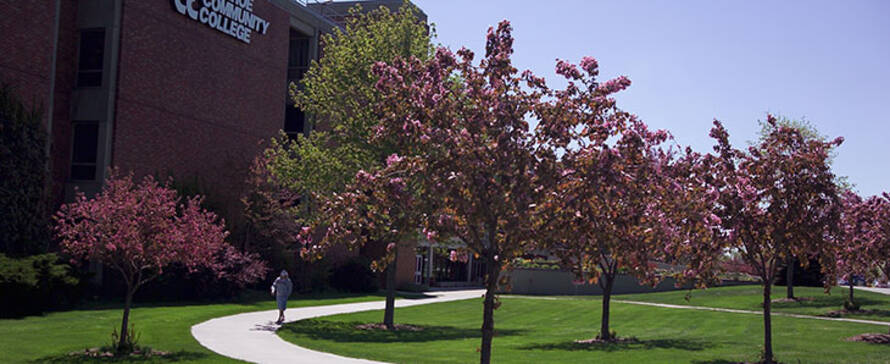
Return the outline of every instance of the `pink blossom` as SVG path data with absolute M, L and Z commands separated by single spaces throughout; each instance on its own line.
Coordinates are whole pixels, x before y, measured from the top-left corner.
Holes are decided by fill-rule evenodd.
M 402 161 L 404 159 L 395 153 L 394 153 L 387 157 L 386 162 L 388 166 L 391 166 Z
M 618 78 L 612 79 L 600 85 L 599 88 L 602 92 L 609 94 L 615 93 L 623 90 L 630 86 L 631 82 L 627 77 L 623 76 L 619 76 Z
M 580 64 L 583 69 L 591 75 L 594 76 L 598 75 L 598 63 L 594 57 L 584 56 L 581 61 Z
M 563 60 L 557 60 L 556 69 L 556 73 L 565 77 L 569 79 L 577 79 L 581 78 L 581 74 L 575 65 L 567 62 Z

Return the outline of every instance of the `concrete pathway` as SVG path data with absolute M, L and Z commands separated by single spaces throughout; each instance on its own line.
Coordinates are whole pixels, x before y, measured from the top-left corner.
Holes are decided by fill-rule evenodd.
M 378 363 L 373 361 L 349 358 L 327 353 L 306 349 L 285 341 L 274 333 L 281 326 L 273 323 L 278 314 L 278 310 L 271 310 L 233 315 L 209 320 L 192 326 L 191 332 L 201 345 L 223 356 L 255 363 L 333 363 L 341 364 Z M 385 301 L 369 302 L 286 309 L 285 314 L 288 322 L 317 317 L 346 313 L 384 309 Z M 485 290 L 463 290 L 461 291 L 433 292 L 434 298 L 418 299 L 396 299 L 395 307 L 403 307 L 476 298 L 481 298 Z
M 854 291 L 855 293 L 855 290 L 862 290 L 867 291 L 884 294 L 886 295 L 890 295 L 890 288 L 886 288 L 866 287 L 862 287 L 856 286 Z
M 616 300 L 611 300 L 614 302 L 628 304 L 641 305 L 666 308 L 699 310 L 732 313 L 751 314 L 762 315 L 762 311 L 745 310 L 718 308 L 699 306 L 677 305 L 636 301 Z M 890 322 L 857 319 L 839 318 L 806 315 L 776 312 L 771 312 L 772 316 L 781 316 L 797 318 L 845 322 L 890 326 Z

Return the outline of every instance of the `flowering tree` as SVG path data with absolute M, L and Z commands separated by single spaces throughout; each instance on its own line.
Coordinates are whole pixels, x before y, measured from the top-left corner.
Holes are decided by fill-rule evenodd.
M 499 305 L 496 296 L 502 271 L 509 269 L 509 262 L 527 251 L 531 243 L 532 211 L 536 198 L 534 143 L 526 120 L 535 102 L 535 96 L 523 89 L 521 80 L 510 60 L 513 40 L 509 23 L 504 21 L 496 28 L 489 29 L 485 57 L 478 66 L 473 64 L 474 54 L 465 48 L 458 51 L 458 58 L 447 49 L 438 49 L 431 61 L 423 62 L 415 58 L 398 59 L 390 64 L 377 63 L 374 70 L 380 78 L 378 89 L 381 93 L 383 118 L 372 140 L 392 143 L 409 156 L 418 156 L 421 162 L 415 176 L 420 180 L 429 214 L 423 221 L 430 240 L 458 238 L 466 245 L 465 249 L 487 265 L 484 280 L 485 290 L 480 358 L 481 363 L 490 363 L 492 338 L 494 334 L 494 311 Z
M 176 192 L 167 185 L 161 185 L 150 176 L 146 176 L 139 184 L 134 183 L 132 175 L 119 176 L 114 170 L 100 193 L 90 200 L 82 193 L 78 193 L 75 201 L 62 206 L 55 217 L 57 223 L 55 229 L 63 250 L 75 258 L 95 260 L 119 272 L 126 285 L 125 302 L 118 347 L 125 349 L 129 339 L 127 329 L 132 297 L 139 287 L 163 274 L 165 268 L 178 263 L 193 271 L 200 267 L 210 268 L 221 278 L 230 279 L 243 286 L 262 277 L 266 270 L 265 266 L 251 255 L 244 255 L 225 242 L 228 233 L 216 215 L 200 208 L 201 197 L 194 197 L 181 202 Z
M 378 271 L 390 266 L 398 257 L 398 244 L 417 237 L 424 209 L 419 204 L 423 201 L 417 198 L 418 190 L 417 181 L 413 177 L 418 171 L 421 165 L 418 157 L 404 158 L 393 153 L 387 160 L 386 167 L 372 172 L 358 171 L 354 182 L 348 185 L 344 192 L 335 193 L 326 200 L 317 213 L 316 224 L 304 227 L 299 234 L 299 239 L 302 244 L 301 255 L 307 259 L 320 259 L 331 246 L 344 243 L 349 249 L 356 249 L 366 245 L 368 241 L 381 241 L 387 243 L 386 254 L 380 259 L 372 263 L 372 268 Z M 394 329 L 394 311 L 395 269 L 387 269 L 387 297 L 383 323 L 389 331 Z M 314 231 L 325 231 L 321 239 L 316 242 L 312 240 Z
M 799 257 L 804 264 L 813 256 L 818 256 L 823 269 L 830 277 L 834 266 L 831 239 L 838 225 L 839 213 L 838 189 L 828 163 L 829 151 L 842 142 L 842 137 L 830 142 L 805 137 L 794 128 L 780 126 L 773 128 L 758 144 L 745 151 L 733 149 L 728 140 L 729 135 L 721 123 L 716 120 L 710 134 L 716 141 L 715 154 L 706 157 L 712 166 L 713 175 L 712 182 L 719 193 L 718 215 L 725 230 L 729 231 L 728 243 L 731 248 L 739 251 L 746 262 L 752 266 L 762 281 L 763 291 L 764 341 L 763 361 L 773 363 L 771 332 L 771 288 L 778 270 L 788 255 Z M 770 114 L 766 121 L 774 126 L 777 120 Z
M 375 88 L 377 77 L 370 71 L 375 62 L 388 62 L 399 56 L 426 59 L 431 55 L 431 41 L 434 31 L 418 18 L 419 8 L 407 2 L 396 12 L 391 12 L 388 7 L 381 6 L 363 13 L 360 5 L 353 6 L 344 20 L 344 29 L 335 28 L 332 34 L 323 35 L 321 41 L 325 45 L 321 59 L 313 62 L 299 84 L 291 84 L 290 89 L 295 105 L 308 114 L 318 127 L 308 137 L 300 136 L 299 142 L 293 143 L 285 135 L 273 140 L 265 156 L 268 160 L 268 167 L 284 187 L 305 198 L 303 202 L 323 204 L 325 195 L 343 190 L 354 178 L 357 171 L 383 167 L 385 158 L 397 151 L 389 143 L 371 143 L 370 137 L 380 118 L 378 105 L 382 100 Z M 304 219 L 312 219 L 311 209 L 300 217 Z
M 614 281 L 620 270 L 629 272 L 645 283 L 656 284 L 660 278 L 655 261 L 694 265 L 680 273 L 678 278 L 689 279 L 713 273 L 720 252 L 711 245 L 720 220 L 712 216 L 710 206 L 716 200 L 705 193 L 705 183 L 699 178 L 700 157 L 689 150 L 680 158 L 659 146 L 669 138 L 665 131 L 651 131 L 633 115 L 618 109 L 611 95 L 628 87 L 631 81 L 621 77 L 599 84 L 596 79 L 599 70 L 594 58 L 583 58 L 580 71 L 575 65 L 560 61 L 556 71 L 568 79 L 569 85 L 565 90 L 549 90 L 541 79 L 527 74 L 528 81 L 551 101 L 537 105 L 536 114 L 539 120 L 538 135 L 547 151 L 542 156 L 542 165 L 547 165 L 550 173 L 540 173 L 541 185 L 547 192 L 537 210 L 539 231 L 545 247 L 560 257 L 566 267 L 570 267 L 581 281 L 597 283 L 603 289 L 601 326 L 598 340 L 607 341 L 615 340 L 609 325 L 610 300 Z
M 876 237 L 872 255 L 881 258 L 876 264 L 883 274 L 883 279 L 886 281 L 890 280 L 890 193 L 884 192 L 882 195 L 882 207 L 878 220 L 879 221 L 876 227 L 877 231 L 877 239 Z
M 315 213 L 333 198 L 341 198 L 333 194 L 354 189 L 350 185 L 359 171 L 372 171 L 385 168 L 385 159 L 392 154 L 401 152 L 391 144 L 372 142 L 370 137 L 380 118 L 378 105 L 382 100 L 376 89 L 377 77 L 371 71 L 373 64 L 382 61 L 388 62 L 399 56 L 426 59 L 431 55 L 433 29 L 419 19 L 417 7 L 407 2 L 395 13 L 382 6 L 364 13 L 358 5 L 349 10 L 349 15 L 344 20 L 345 30 L 335 29 L 333 33 L 322 37 L 324 48 L 323 56 L 312 64 L 300 83 L 291 85 L 291 95 L 297 107 L 306 112 L 319 127 L 307 136 L 300 135 L 295 141 L 284 135 L 271 141 L 271 146 L 265 151 L 266 167 L 279 188 L 288 191 L 279 193 L 297 197 L 300 204 L 283 209 L 300 225 L 313 228 L 326 225 L 325 217 Z M 394 306 L 396 260 L 385 256 L 376 268 L 386 270 L 387 300 L 386 317 L 392 318 Z M 354 242 L 375 246 L 384 242 L 371 239 L 359 239 Z M 274 216 L 281 211 L 272 209 L 267 215 Z M 319 249 L 313 255 L 323 254 Z M 290 236 L 297 235 L 295 230 Z
M 782 116 L 778 116 L 773 122 L 759 121 L 760 127 L 758 134 L 760 140 L 766 140 L 776 128 L 783 127 L 794 129 L 806 140 L 813 139 L 823 141 L 828 141 L 828 136 L 821 134 L 812 123 L 805 119 L 792 119 Z M 795 299 L 794 290 L 794 279 L 795 263 L 796 257 L 792 254 L 786 254 L 785 273 L 786 299 Z M 845 177 L 836 176 L 836 183 L 840 186 L 847 186 L 848 184 Z M 828 163 L 831 164 L 834 157 L 835 151 L 830 149 Z
M 854 192 L 846 191 L 842 196 L 842 204 L 843 208 L 840 228 L 837 244 L 837 274 L 849 281 L 849 295 L 844 307 L 850 310 L 857 310 L 859 305 L 855 304 L 853 279 L 854 275 L 864 276 L 866 280 L 881 278 L 881 268 L 885 268 L 885 261 L 890 251 L 890 228 L 890 199 L 887 195 L 881 196 L 874 196 L 864 199 Z

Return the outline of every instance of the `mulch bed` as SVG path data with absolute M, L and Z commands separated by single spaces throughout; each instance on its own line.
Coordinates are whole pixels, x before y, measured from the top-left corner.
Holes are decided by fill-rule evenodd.
M 772 303 L 785 303 L 796 302 L 794 303 L 805 302 L 813 301 L 816 299 L 812 297 L 797 297 L 789 299 L 790 298 L 785 297 L 783 298 L 779 298 L 771 300 Z
M 880 314 L 884 311 L 878 310 L 855 310 L 853 311 L 849 310 L 844 309 L 838 310 L 828 312 L 823 314 L 823 316 L 836 318 L 845 316 L 851 314 L 867 315 L 872 314 Z
M 386 331 L 387 327 L 381 323 L 371 323 L 358 325 L 357 324 L 356 328 L 362 330 L 382 330 Z M 394 324 L 394 331 L 422 331 L 425 329 L 419 326 L 400 324 Z
M 847 341 L 864 342 L 875 344 L 879 344 L 890 345 L 890 334 L 868 333 L 851 337 L 847 339 Z
M 114 352 L 97 348 L 91 348 L 80 351 L 76 351 L 68 353 L 69 356 L 79 356 L 97 358 L 131 357 L 140 357 L 144 358 L 161 357 L 171 354 L 168 352 L 153 350 L 145 351 L 137 350 L 127 354 L 115 354 Z
M 584 344 L 588 345 L 593 344 L 608 344 L 631 343 L 636 343 L 641 342 L 637 338 L 633 337 L 617 337 L 607 340 L 603 340 L 599 338 L 595 338 L 583 340 L 575 340 L 574 343 L 579 344 Z

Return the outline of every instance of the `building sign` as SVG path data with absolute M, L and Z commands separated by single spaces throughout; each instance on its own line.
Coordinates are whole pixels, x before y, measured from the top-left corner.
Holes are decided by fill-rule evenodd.
M 246 43 L 250 43 L 252 33 L 256 32 L 264 35 L 270 26 L 269 22 L 261 18 L 253 13 L 254 0 L 171 0 L 174 10 L 181 14 Z

